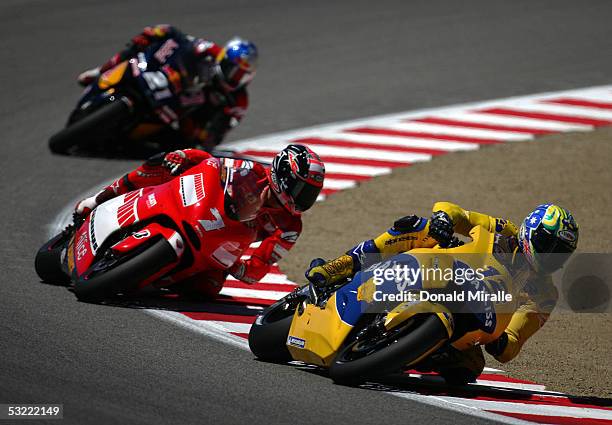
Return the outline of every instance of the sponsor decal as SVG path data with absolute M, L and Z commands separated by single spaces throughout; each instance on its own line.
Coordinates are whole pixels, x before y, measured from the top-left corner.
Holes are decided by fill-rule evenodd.
M 290 243 L 295 243 L 298 238 L 299 235 L 298 232 L 294 231 L 287 231 L 289 232 L 284 232 L 280 234 L 281 239 Z
M 366 263 L 366 258 L 365 245 L 366 241 L 363 241 L 352 249 L 351 254 L 357 257 L 359 261 L 362 265 Z
M 166 62 L 167 58 L 170 57 L 179 46 L 177 42 L 173 39 L 169 39 L 152 55 L 161 63 Z
M 575 243 L 576 241 L 576 235 L 573 231 L 567 230 L 560 230 L 558 233 L 559 238 L 571 244 Z
M 89 240 L 87 232 L 83 232 L 79 237 L 79 238 L 76 245 L 76 253 L 77 261 L 79 261 L 86 255 L 88 251 L 87 247 Z
M 226 241 L 214 251 L 211 255 L 213 259 L 226 268 L 231 267 L 238 259 L 241 252 L 239 243 L 231 241 Z
M 124 196 L 123 204 L 117 209 L 117 220 L 120 227 L 125 227 L 131 225 L 138 220 L 137 209 L 137 200 L 141 197 L 142 193 L 142 188 L 141 190 L 129 193 Z
M 151 232 L 147 229 L 143 229 L 145 230 L 142 230 L 133 234 L 132 236 L 136 239 L 142 239 L 147 238 L 151 236 Z
M 90 215 L 89 232 L 90 236 L 90 240 L 92 251 L 95 254 L 98 248 L 98 245 L 95 234 L 95 219 L 97 211 L 97 209 L 94 209 Z
M 180 177 L 180 194 L 184 208 L 195 204 L 202 200 L 205 196 L 204 185 L 204 180 L 202 172 L 197 174 L 184 176 Z
M 293 346 L 303 349 L 304 349 L 305 345 L 305 340 L 294 336 L 289 335 L 287 340 L 287 344 Z
M 275 245 L 271 254 L 271 256 L 274 260 L 276 262 L 280 261 L 288 252 L 289 251 L 279 244 L 275 244 Z
M 150 193 L 147 198 L 146 203 L 147 207 L 151 208 L 157 204 L 155 193 Z
M 417 236 L 411 235 L 406 235 L 404 236 L 398 237 L 386 240 L 384 244 L 385 246 L 392 245 L 403 241 L 414 240 L 418 240 Z

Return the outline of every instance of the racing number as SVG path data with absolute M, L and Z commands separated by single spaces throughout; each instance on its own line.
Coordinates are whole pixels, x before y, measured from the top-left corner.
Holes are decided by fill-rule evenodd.
M 211 231 L 220 229 L 225 227 L 225 225 L 222 216 L 216 208 L 211 208 L 210 211 L 215 219 L 213 220 L 199 220 L 199 223 L 203 226 L 206 231 Z

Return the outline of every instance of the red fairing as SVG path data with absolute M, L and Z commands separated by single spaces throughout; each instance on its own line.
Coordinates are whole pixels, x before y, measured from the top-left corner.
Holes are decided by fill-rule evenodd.
M 72 253 L 77 275 L 83 275 L 92 264 L 98 252 L 105 244 L 121 235 L 124 229 L 127 236 L 113 243 L 111 249 L 117 254 L 125 254 L 138 247 L 152 237 L 159 235 L 167 240 L 177 253 L 177 263 L 161 271 L 144 283 L 156 282 L 163 285 L 181 281 L 200 272 L 227 270 L 236 263 L 258 234 L 253 223 L 247 224 L 230 219 L 225 212 L 224 180 L 225 172 L 218 159 L 209 157 L 178 177 L 159 185 L 142 188 L 120 195 L 98 206 L 85 221 L 75 234 Z M 188 265 L 183 263 L 177 272 L 173 273 L 171 269 L 181 261 L 187 251 L 191 254 L 187 259 Z M 157 280 L 164 275 L 163 283 Z M 175 223 L 167 227 L 168 221 Z M 139 228 L 141 222 L 147 223 Z
M 213 247 L 207 239 L 216 234 L 223 235 L 215 241 L 215 248 L 210 250 L 210 256 L 203 261 L 208 265 L 201 270 L 227 270 L 235 277 L 247 283 L 259 281 L 269 270 L 271 265 L 280 260 L 294 245 L 302 230 L 301 216 L 290 213 L 282 207 L 275 208 L 263 207 L 255 220 L 247 225 L 234 222 L 225 217 L 222 202 L 217 201 L 216 214 L 210 208 L 211 192 L 207 185 L 215 186 L 214 182 L 198 177 L 200 169 L 214 169 L 216 177 L 222 167 L 239 168 L 251 168 L 261 179 L 263 189 L 266 185 L 266 168 L 257 162 L 224 158 L 218 159 L 203 151 L 185 148 L 185 172 L 179 177 L 174 177 L 161 165 L 161 161 L 149 161 L 104 189 L 105 201 L 115 195 L 117 212 L 121 209 L 121 221 L 127 223 L 136 222 L 132 207 L 137 203 L 139 219 L 159 213 L 178 217 L 195 211 L 195 204 L 184 208 L 181 203 L 179 208 L 174 209 L 167 207 L 178 203 L 163 200 L 167 198 L 171 200 L 181 191 L 181 182 L 193 189 L 190 194 L 199 203 L 198 212 L 203 220 L 188 221 L 198 238 L 208 248 Z M 82 272 L 87 269 L 93 260 L 90 249 L 83 249 L 89 246 L 89 233 L 85 232 L 80 248 L 81 262 L 77 261 L 78 269 Z M 194 280 L 196 274 L 203 276 L 198 266 L 163 280 L 168 284 L 184 279 Z M 144 240 L 130 236 L 112 249 L 128 251 Z M 242 240 L 262 241 L 260 246 L 252 252 L 251 259 L 239 260 L 248 244 Z M 167 239 L 173 231 L 169 228 L 163 231 L 146 227 L 152 234 L 163 234 Z M 77 234 L 77 236 L 90 226 L 89 218 Z M 184 241 L 188 248 L 198 250 L 188 241 Z M 163 195 L 167 187 L 171 187 L 169 196 Z M 130 192 L 133 188 L 142 189 Z M 235 260 L 230 266 L 225 266 Z
M 134 233 L 112 246 L 110 249 L 117 254 L 126 254 L 136 249 L 147 242 L 156 237 L 162 237 L 171 242 L 171 245 L 179 258 L 183 253 L 185 246 L 182 238 L 179 233 L 171 229 L 166 228 L 156 223 L 152 223 Z

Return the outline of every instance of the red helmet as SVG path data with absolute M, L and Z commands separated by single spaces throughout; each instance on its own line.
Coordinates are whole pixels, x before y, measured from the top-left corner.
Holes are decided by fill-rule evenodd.
M 323 186 L 325 171 L 324 164 L 317 154 L 307 147 L 296 144 L 291 144 L 277 154 L 274 159 L 268 173 L 269 185 L 279 201 L 291 214 L 298 214 L 307 210 L 314 204 Z

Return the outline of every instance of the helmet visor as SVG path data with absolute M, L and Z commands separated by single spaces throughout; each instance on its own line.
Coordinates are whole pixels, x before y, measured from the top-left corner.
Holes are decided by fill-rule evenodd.
M 225 196 L 226 211 L 229 216 L 241 222 L 253 220 L 255 218 L 263 203 L 263 199 L 258 185 L 259 177 L 252 169 L 242 168 L 238 168 L 234 169 L 228 168 L 226 173 Z
M 227 59 L 223 59 L 220 64 L 220 68 L 223 76 L 223 81 L 226 86 L 232 90 L 234 90 L 240 87 L 247 85 L 254 77 L 255 73 L 254 69 L 250 71 L 243 68 Z
M 304 181 L 297 181 L 294 186 L 290 189 L 289 194 L 293 201 L 296 210 L 302 212 L 306 211 L 314 205 L 321 190 L 321 187 L 317 187 L 307 183 Z
M 531 237 L 532 244 L 536 252 L 537 259 L 542 271 L 551 273 L 562 267 L 574 251 L 574 247 L 564 241 L 540 225 L 533 233 Z

